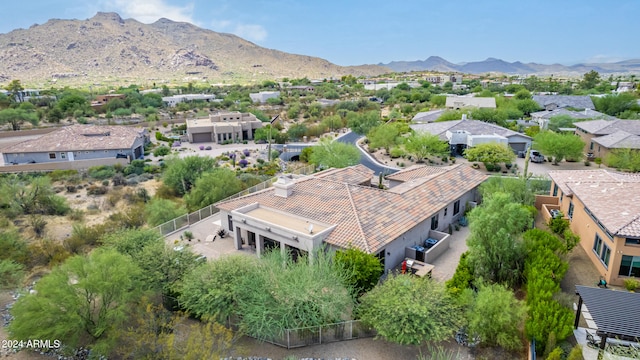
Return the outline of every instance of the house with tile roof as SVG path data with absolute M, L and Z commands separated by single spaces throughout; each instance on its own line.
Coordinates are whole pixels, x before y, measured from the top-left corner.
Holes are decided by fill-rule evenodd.
M 531 113 L 532 121 L 535 121 L 541 129 L 546 129 L 551 118 L 556 116 L 565 115 L 577 120 L 594 119 L 600 119 L 611 120 L 615 118 L 606 114 L 590 109 L 586 109 L 579 111 L 570 110 L 566 108 L 558 108 L 553 110 L 545 110 Z
M 448 121 L 429 123 L 421 123 L 411 124 L 410 127 L 416 131 L 424 131 L 438 136 L 444 141 L 449 142 L 452 154 L 463 154 L 465 149 L 486 142 L 496 142 L 506 144 L 512 148 L 514 152 L 523 151 L 531 147 L 532 138 L 524 134 L 493 124 L 477 120 L 469 120 L 465 118 L 461 120 Z
M 149 140 L 147 129 L 124 126 L 114 126 L 82 125 L 78 124 L 64 127 L 41 136 L 35 139 L 28 140 L 2 148 L 0 148 L 5 164 L 49 163 L 56 162 L 69 162 L 83 160 L 118 158 L 138 159 L 144 157 L 144 146 Z
M 587 109 L 594 110 L 596 109 L 590 96 L 566 95 L 533 95 L 532 98 L 542 108 L 548 111 L 554 110 L 560 108 L 567 108 L 579 110 L 583 110 Z
M 550 195 L 541 207 L 542 214 L 547 220 L 550 216 L 549 210 L 559 209 L 570 222 L 570 229 L 581 237 L 580 244 L 603 277 L 611 284 L 622 285 L 625 279 L 632 277 L 640 278 L 640 175 L 616 172 L 603 169 L 579 170 L 550 171 L 549 175 L 552 180 Z
M 194 143 L 208 142 L 223 143 L 226 141 L 237 141 L 252 140 L 257 129 L 261 128 L 263 124 L 254 114 L 237 112 L 222 111 L 210 114 L 207 118 L 186 119 L 187 131 L 186 132 L 189 142 Z
M 415 166 L 398 172 L 390 176 L 391 187 L 387 190 L 371 186 L 372 172 L 360 165 L 343 169 L 331 169 L 307 176 L 285 176 L 278 179 L 273 187 L 244 196 L 214 204 L 220 211 L 223 227 L 233 235 L 236 248 L 251 247 L 259 254 L 267 248 L 276 248 L 296 254 L 307 253 L 325 244 L 334 249 L 357 248 L 367 253 L 376 255 L 385 264 L 385 270 L 392 269 L 405 259 L 407 248 L 424 243 L 425 239 L 437 237 L 441 239 L 448 235 L 444 231 L 464 214 L 466 206 L 478 199 L 477 187 L 488 177 L 464 164 L 445 167 Z
M 622 120 L 618 119 L 610 120 L 604 120 L 599 120 L 588 121 L 573 123 L 576 128 L 575 133 L 582 138 L 585 143 L 585 153 L 601 158 L 605 161 L 610 151 L 616 149 L 628 148 L 640 151 L 640 121 L 636 120 Z
M 496 109 L 496 103 L 495 98 L 491 97 L 482 97 L 460 96 L 449 96 L 446 98 L 445 107 L 448 109 L 460 109 L 468 107 L 483 108 L 489 108 Z

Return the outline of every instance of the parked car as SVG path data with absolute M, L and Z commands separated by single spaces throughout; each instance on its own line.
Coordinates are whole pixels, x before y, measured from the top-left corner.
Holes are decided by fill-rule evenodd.
M 557 209 L 553 209 L 549 211 L 551 212 L 550 213 L 551 217 L 555 219 L 555 218 L 559 218 L 563 217 L 563 215 L 561 211 Z
M 535 150 L 530 150 L 530 161 L 536 163 L 543 163 L 545 160 L 544 155 L 542 155 L 539 151 Z

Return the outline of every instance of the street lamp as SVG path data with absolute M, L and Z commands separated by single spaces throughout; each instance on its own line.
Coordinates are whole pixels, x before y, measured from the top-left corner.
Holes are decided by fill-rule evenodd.
M 270 122 L 269 134 L 268 151 L 268 161 L 271 162 L 271 149 L 272 135 L 272 131 L 273 125 L 277 120 L 279 116 L 279 114 L 278 113 Z

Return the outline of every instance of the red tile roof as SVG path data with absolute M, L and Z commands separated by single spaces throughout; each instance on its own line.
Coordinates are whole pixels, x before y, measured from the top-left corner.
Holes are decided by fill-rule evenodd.
M 355 169 L 349 168 L 336 171 L 330 177 L 320 172 L 320 177 L 313 175 L 296 180 L 292 194 L 286 198 L 276 196 L 272 188 L 216 204 L 219 209 L 230 211 L 253 203 L 295 214 L 324 223 L 337 225 L 325 241 L 330 244 L 344 248 L 353 246 L 369 253 L 377 253 L 389 243 L 419 224 L 433 216 L 437 212 L 486 180 L 486 175 L 461 164 L 440 171 L 421 169 L 426 172 L 432 171 L 436 174 L 427 181 L 418 181 L 400 193 L 370 187 L 335 181 L 331 177 L 340 177 L 339 172 L 351 173 Z

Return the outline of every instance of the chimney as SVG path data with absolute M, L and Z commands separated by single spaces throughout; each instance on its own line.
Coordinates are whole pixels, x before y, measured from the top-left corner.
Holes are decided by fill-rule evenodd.
M 275 195 L 281 197 L 286 198 L 290 196 L 293 192 L 294 183 L 293 179 L 291 175 L 286 175 L 284 176 L 280 176 L 277 181 L 273 185 L 275 189 Z
M 462 120 L 467 120 L 467 114 L 462 114 Z

